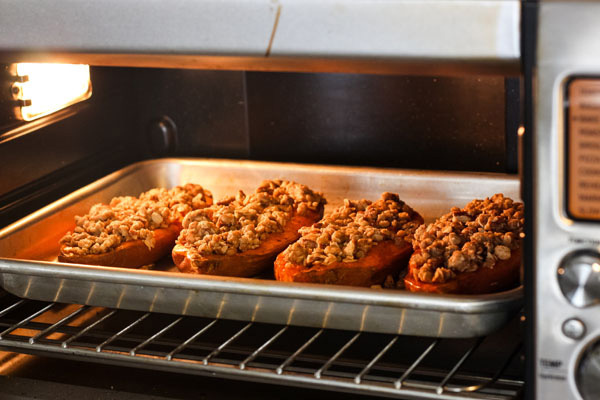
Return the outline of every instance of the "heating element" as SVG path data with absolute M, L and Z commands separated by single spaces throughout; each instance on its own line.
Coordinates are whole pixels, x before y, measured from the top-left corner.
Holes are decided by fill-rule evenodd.
M 391 397 L 417 399 L 511 399 L 519 397 L 523 385 L 520 323 L 518 319 L 496 335 L 471 339 L 438 339 L 280 325 L 141 312 L 26 300 L 6 294 L 0 301 L 0 346 L 7 350 L 150 369 L 299 386 Z M 497 352 L 499 342 L 503 343 L 503 352 Z

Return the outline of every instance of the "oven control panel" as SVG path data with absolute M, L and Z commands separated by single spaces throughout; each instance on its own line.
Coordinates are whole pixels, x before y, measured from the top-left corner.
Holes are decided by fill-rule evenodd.
M 600 391 L 600 338 L 598 334 L 598 325 L 600 302 L 600 244 L 592 231 L 600 224 L 600 80 L 597 76 L 571 76 L 564 82 L 563 93 L 564 109 L 563 132 L 564 156 L 562 213 L 571 222 L 567 242 L 576 248 L 567 251 L 555 261 L 554 274 L 559 291 L 554 310 L 557 321 L 555 335 L 547 335 L 546 349 L 546 359 L 560 360 L 561 368 L 556 368 L 549 373 L 550 367 L 540 367 L 541 377 L 551 376 L 555 379 L 564 379 L 554 390 L 563 391 L 569 387 L 572 398 L 595 399 Z M 554 308 L 548 305 L 545 314 Z M 550 395 L 550 390 L 543 395 Z M 558 385 L 554 382 L 550 386 Z
M 565 96 L 566 108 L 565 128 L 566 136 L 566 209 L 568 216 L 576 220 L 600 221 L 600 80 L 595 78 L 580 77 L 570 79 L 567 83 Z
M 527 237 L 526 259 L 532 263 L 532 272 L 526 276 L 534 286 L 530 305 L 533 312 L 531 328 L 534 357 L 528 359 L 534 399 L 566 399 L 581 400 L 600 399 L 600 46 L 599 1 L 541 0 L 535 4 L 534 35 L 529 37 L 534 43 L 535 53 L 522 53 L 531 57 L 532 65 L 530 86 L 532 95 L 528 110 L 532 116 L 530 125 L 526 124 L 524 182 L 530 230 Z

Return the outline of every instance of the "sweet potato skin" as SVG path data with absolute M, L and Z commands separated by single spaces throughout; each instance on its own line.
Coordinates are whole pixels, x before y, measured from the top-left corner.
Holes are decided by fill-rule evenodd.
M 153 231 L 155 244 L 150 250 L 142 240 L 127 241 L 106 253 L 81 255 L 68 255 L 63 252 L 65 245 L 62 244 L 58 258 L 60 262 L 94 265 L 129 268 L 134 268 L 153 263 L 168 254 L 172 248 L 174 243 L 182 228 L 180 224 L 172 224 L 165 228 L 157 229 Z
M 188 273 L 225 276 L 240 277 L 252 277 L 272 267 L 276 256 L 290 244 L 300 237 L 298 231 L 301 227 L 311 225 L 321 219 L 323 212 L 322 204 L 317 211 L 308 210 L 304 215 L 294 214 L 285 226 L 283 231 L 272 234 L 255 249 L 249 250 L 233 255 L 209 255 L 197 260 L 190 259 L 184 246 L 178 244 L 173 248 L 172 257 L 175 264 L 181 272 Z
M 278 256 L 274 265 L 276 279 L 280 281 L 331 284 L 368 287 L 382 283 L 388 275 L 396 276 L 401 270 L 405 268 L 412 253 L 412 245 L 403 241 L 396 245 L 393 240 L 387 240 L 377 244 L 370 249 L 365 257 L 361 258 L 354 262 L 336 262 L 328 265 L 318 264 L 308 268 L 301 265 L 288 262 L 282 253 Z
M 414 263 L 412 257 L 409 263 L 409 269 L 404 281 L 406 289 L 412 292 L 420 292 L 444 294 L 486 294 L 506 290 L 514 286 L 519 282 L 521 261 L 521 246 L 511 252 L 511 257 L 506 260 L 498 260 L 492 268 L 487 268 L 481 267 L 475 271 L 462 273 L 457 274 L 455 278 L 443 283 L 428 283 L 420 281 L 416 276 L 419 267 Z M 418 251 L 413 254 L 418 254 Z

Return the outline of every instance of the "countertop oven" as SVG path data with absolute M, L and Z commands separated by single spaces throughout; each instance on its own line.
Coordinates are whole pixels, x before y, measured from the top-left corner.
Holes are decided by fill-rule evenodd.
M 356 0 L 97 1 L 13 2 L 0 0 L 0 252 L 0 345 L 2 349 L 0 390 L 8 398 L 297 398 L 309 396 L 335 398 L 374 396 L 417 399 L 595 398 L 598 394 L 598 297 L 599 279 L 597 175 L 600 65 L 597 17 L 600 7 L 596 2 L 489 0 L 362 1 Z M 158 186 L 171 186 L 192 178 L 213 186 L 217 195 L 273 177 L 307 181 L 339 203 L 344 196 L 374 196 L 386 190 L 403 193 L 430 221 L 450 207 L 500 192 L 525 201 L 526 225 L 522 286 L 500 294 L 479 296 L 407 296 L 404 291 L 280 284 L 271 280 L 192 278 L 154 270 L 130 271 L 62 265 L 52 252 L 73 215 L 97 201 Z M 24 95 L 32 76 L 18 71 L 17 63 L 88 64 L 90 80 L 79 101 L 26 122 L 26 107 L 38 103 Z M 66 92 L 72 73 L 49 76 L 56 94 Z

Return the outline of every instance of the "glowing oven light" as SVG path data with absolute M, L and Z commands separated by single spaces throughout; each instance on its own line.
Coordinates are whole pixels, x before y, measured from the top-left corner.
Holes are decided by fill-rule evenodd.
M 26 121 L 30 121 L 57 111 L 71 105 L 89 98 L 92 92 L 89 65 L 59 64 L 16 63 L 17 82 L 13 83 L 13 94 L 19 102 L 21 118 Z

